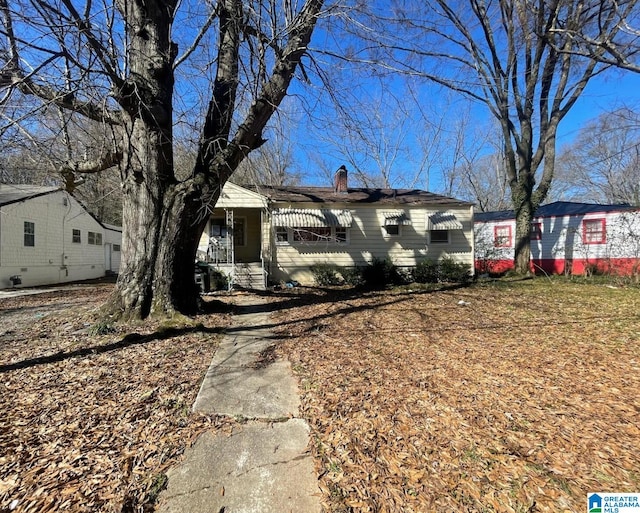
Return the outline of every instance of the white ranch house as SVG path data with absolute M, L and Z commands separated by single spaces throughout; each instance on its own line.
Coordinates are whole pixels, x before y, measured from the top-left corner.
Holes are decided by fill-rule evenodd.
M 409 268 L 424 260 L 437 260 L 446 256 L 473 267 L 473 204 L 420 190 L 348 188 L 346 168 L 337 171 L 334 187 L 244 187 L 229 182 L 225 186 L 200 241 L 199 258 L 227 274 L 235 285 L 251 288 L 264 288 L 267 284 L 294 281 L 307 285 L 313 284 L 311 265 L 329 263 L 342 267 L 363 267 L 375 258 L 391 260 L 396 266 Z
M 121 228 L 102 224 L 94 217 L 70 194 L 56 187 L 43 187 L 28 185 L 0 184 L 0 288 L 46 285 L 98 278 L 110 273 L 117 273 L 120 265 Z
M 603 205 L 560 201 L 541 206 L 536 212 L 532 224 L 531 247 L 531 271 L 552 274 L 572 274 L 581 275 L 596 272 L 623 275 L 637 275 L 640 271 L 640 209 L 625 204 Z M 502 273 L 514 267 L 515 217 L 513 211 L 475 213 L 476 273 Z

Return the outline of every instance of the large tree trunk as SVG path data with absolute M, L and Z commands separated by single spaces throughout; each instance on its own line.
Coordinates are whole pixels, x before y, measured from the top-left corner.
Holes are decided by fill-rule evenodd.
M 179 271 L 175 264 L 175 255 L 183 250 L 177 228 L 180 217 L 184 211 L 184 194 L 180 195 L 173 168 L 172 106 L 174 82 L 172 66 L 176 51 L 170 40 L 173 4 L 165 1 L 123 0 L 119 7 L 125 19 L 130 44 L 129 55 L 129 74 L 114 95 L 123 109 L 123 124 L 121 138 L 123 142 L 123 159 L 120 165 L 124 189 L 122 259 L 117 285 L 108 307 L 117 316 L 143 318 L 156 311 L 170 313 L 176 305 L 172 284 Z M 191 283 L 180 285 L 187 288 L 193 281 L 193 268 L 190 268 Z
M 530 274 L 530 244 L 531 224 L 534 213 L 538 205 L 534 205 L 532 201 L 532 193 L 534 185 L 533 173 L 530 169 L 531 165 L 529 161 L 528 166 L 520 169 L 520 181 L 516 184 L 512 184 L 512 200 L 514 208 L 516 223 L 514 262 L 515 270 L 518 274 Z
M 263 142 L 261 135 L 267 122 L 284 97 L 295 70 L 307 48 L 323 0 L 308 0 L 291 24 L 286 45 L 280 51 L 272 75 L 262 86 L 259 96 L 249 108 L 234 137 L 229 138 L 235 108 L 235 93 L 238 83 L 238 57 L 241 38 L 242 4 L 241 0 L 224 0 L 218 4 L 220 23 L 220 49 L 217 62 L 218 70 L 192 178 L 179 183 L 174 174 L 172 144 L 172 97 L 174 82 L 172 63 L 175 58 L 175 49 L 170 41 L 171 14 L 175 6 L 161 0 L 121 0 L 120 10 L 126 18 L 130 43 L 130 76 L 114 94 L 123 109 L 123 160 L 120 167 L 124 183 L 122 260 L 117 286 L 106 310 L 117 318 L 140 318 L 195 313 L 199 297 L 194 278 L 195 258 L 199 239 L 207 221 L 208 212 L 215 204 L 225 183 L 244 157 Z
M 515 248 L 514 261 L 515 269 L 518 274 L 530 274 L 531 270 L 530 263 L 531 252 L 530 247 L 531 223 L 533 218 L 533 207 L 530 201 L 523 201 L 516 210 L 516 221 Z
M 174 184 L 161 190 L 162 200 L 158 202 L 148 197 L 146 187 L 139 187 L 136 195 L 127 194 L 123 214 L 123 259 L 117 285 L 110 308 L 118 317 L 133 318 L 144 318 L 148 316 L 171 316 L 176 313 L 191 314 L 196 312 L 198 305 L 198 291 L 194 278 L 195 256 L 199 239 L 207 220 L 202 207 L 203 190 L 186 184 Z

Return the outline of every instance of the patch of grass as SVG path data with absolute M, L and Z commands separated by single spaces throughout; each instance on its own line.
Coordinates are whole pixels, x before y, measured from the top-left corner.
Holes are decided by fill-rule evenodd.
M 112 324 L 107 321 L 99 321 L 93 325 L 89 328 L 88 333 L 93 336 L 100 336 L 110 334 L 116 332 L 115 328 Z

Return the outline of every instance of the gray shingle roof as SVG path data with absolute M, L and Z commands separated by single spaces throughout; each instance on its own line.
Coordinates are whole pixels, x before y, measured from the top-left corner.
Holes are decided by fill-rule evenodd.
M 310 187 L 254 186 L 242 185 L 247 189 L 252 190 L 275 202 L 302 203 L 310 202 L 315 203 L 341 203 L 403 205 L 443 205 L 472 206 L 472 203 L 448 197 L 417 189 L 386 189 L 364 188 L 349 188 L 347 193 L 338 193 L 331 187 Z
M 583 215 L 591 213 L 620 212 L 638 210 L 638 208 L 625 204 L 596 204 L 573 202 L 558 201 L 541 206 L 535 212 L 534 217 L 555 217 L 570 215 Z M 476 212 L 474 216 L 475 221 L 479 221 L 483 222 L 490 221 L 497 221 L 514 219 L 515 215 L 513 210 L 502 210 L 504 211 L 484 212 Z
M 0 206 L 25 200 L 30 198 L 52 193 L 61 189 L 59 187 L 51 186 L 40 186 L 20 184 L 0 184 Z

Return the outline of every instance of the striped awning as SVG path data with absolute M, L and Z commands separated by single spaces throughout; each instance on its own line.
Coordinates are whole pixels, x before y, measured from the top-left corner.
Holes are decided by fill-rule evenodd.
M 391 225 L 402 226 L 411 225 L 411 221 L 405 212 L 399 211 L 393 212 L 383 212 L 384 220 L 384 226 L 393 226 Z
M 352 223 L 353 219 L 351 212 L 347 210 L 311 209 L 278 209 L 273 212 L 272 218 L 274 226 L 293 227 L 350 227 Z
M 427 214 L 426 219 L 426 230 L 463 230 L 463 225 L 452 212 L 432 212 Z

